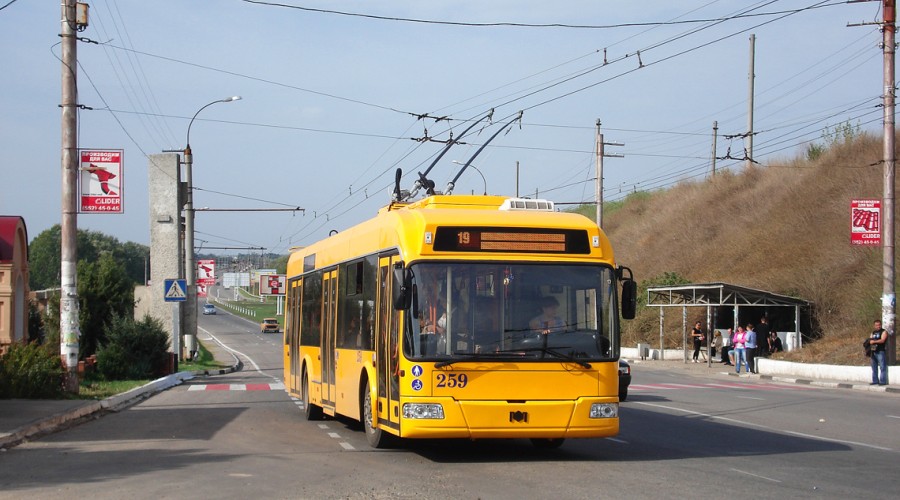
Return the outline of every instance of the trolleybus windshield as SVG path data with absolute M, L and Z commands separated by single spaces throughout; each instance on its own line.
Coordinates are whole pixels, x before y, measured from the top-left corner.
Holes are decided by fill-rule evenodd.
M 615 359 L 619 352 L 615 276 L 612 268 L 596 265 L 521 263 L 429 263 L 412 264 L 414 297 L 404 330 L 404 353 L 409 359 L 451 362 L 470 360 L 572 361 L 579 364 Z

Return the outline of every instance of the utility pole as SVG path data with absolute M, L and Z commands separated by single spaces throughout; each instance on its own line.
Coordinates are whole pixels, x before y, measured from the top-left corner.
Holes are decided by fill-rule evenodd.
M 519 196 L 519 162 L 517 159 L 516 164 L 516 189 L 515 193 L 517 199 Z
M 595 188 L 596 210 L 596 223 L 602 230 L 603 222 L 603 157 L 624 157 L 620 154 L 605 154 L 605 145 L 624 146 L 624 144 L 618 143 L 605 143 L 601 131 L 601 121 L 597 118 L 596 125 L 596 173 Z
M 713 138 L 712 142 L 711 165 L 711 177 L 715 177 L 716 169 L 717 139 L 717 132 L 718 130 L 717 121 L 713 121 Z
M 75 0 L 64 0 L 61 4 L 61 59 L 62 63 L 61 86 L 61 159 L 62 181 L 61 220 L 61 286 L 60 309 L 60 354 L 66 368 L 65 388 L 68 392 L 78 393 L 79 388 L 77 371 L 79 350 L 79 302 L 77 294 L 77 188 L 78 166 L 77 141 L 77 62 L 75 26 L 76 11 Z
M 891 365 L 896 364 L 896 347 L 895 324 L 896 318 L 895 273 L 894 260 L 895 256 L 894 243 L 894 198 L 895 164 L 894 146 L 895 140 L 895 123 L 894 119 L 895 107 L 894 87 L 895 83 L 895 35 L 896 7 L 895 0 L 883 0 L 883 77 L 884 81 L 883 110 L 883 157 L 884 161 L 883 178 L 883 192 L 882 212 L 884 216 L 883 232 L 882 237 L 883 255 L 882 325 L 888 332 L 888 343 L 886 347 L 887 363 Z
M 751 167 L 753 159 L 753 145 L 754 125 L 753 121 L 754 101 L 754 89 L 755 77 L 754 73 L 755 49 L 755 34 L 751 34 L 750 39 L 749 72 L 748 118 L 748 128 L 747 135 L 745 139 L 746 158 L 746 167 Z

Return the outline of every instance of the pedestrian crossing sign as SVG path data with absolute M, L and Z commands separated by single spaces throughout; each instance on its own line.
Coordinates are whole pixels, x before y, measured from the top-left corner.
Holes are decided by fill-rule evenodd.
M 164 279 L 164 300 L 168 302 L 171 301 L 186 301 L 187 296 L 186 289 L 186 279 Z

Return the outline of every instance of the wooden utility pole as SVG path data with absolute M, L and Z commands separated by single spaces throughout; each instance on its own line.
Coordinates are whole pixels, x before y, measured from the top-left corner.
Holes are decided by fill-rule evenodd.
M 714 177 L 716 172 L 717 138 L 717 132 L 718 130 L 717 121 L 714 121 L 713 124 L 712 152 L 711 153 L 711 177 Z
M 753 159 L 753 145 L 754 125 L 753 121 L 755 72 L 754 66 L 755 56 L 755 34 L 751 34 L 750 39 L 749 70 L 748 101 L 748 123 L 747 136 L 745 139 L 746 167 L 751 167 Z
M 61 228 L 61 287 L 60 310 L 60 354 L 66 369 L 65 387 L 68 392 L 77 393 L 79 388 L 77 371 L 79 351 L 79 302 L 77 294 L 77 189 L 78 167 L 77 140 L 77 100 L 76 9 L 75 0 L 64 0 L 61 5 L 61 49 L 62 71 L 61 122 L 61 157 L 62 179 Z
M 605 143 L 601 131 L 601 121 L 597 118 L 596 125 L 596 175 L 595 188 L 596 210 L 596 223 L 602 230 L 603 224 L 603 157 L 624 157 L 620 154 L 605 154 L 605 145 L 623 146 L 625 144 L 617 143 Z
M 883 108 L 883 158 L 884 162 L 883 175 L 883 200 L 882 204 L 883 222 L 882 240 L 883 254 L 882 326 L 889 332 L 886 352 L 888 364 L 896 364 L 896 348 L 895 325 L 896 319 L 895 272 L 894 261 L 895 257 L 894 242 L 894 202 L 895 162 L 894 148 L 895 138 L 895 123 L 894 119 L 895 107 L 894 87 L 895 83 L 895 33 L 896 9 L 895 0 L 883 0 L 883 77 L 884 81 Z

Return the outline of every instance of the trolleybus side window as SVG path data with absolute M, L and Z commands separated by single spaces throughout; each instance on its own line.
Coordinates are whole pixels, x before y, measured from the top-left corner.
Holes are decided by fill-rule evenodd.
M 322 289 L 322 272 L 315 272 L 306 276 L 303 281 L 302 311 L 300 344 L 310 346 L 319 346 L 321 341 Z
M 377 272 L 375 255 L 364 258 L 341 266 L 341 272 L 340 299 L 341 303 L 338 330 L 338 348 L 371 350 L 373 345 L 374 325 L 374 312 Z

